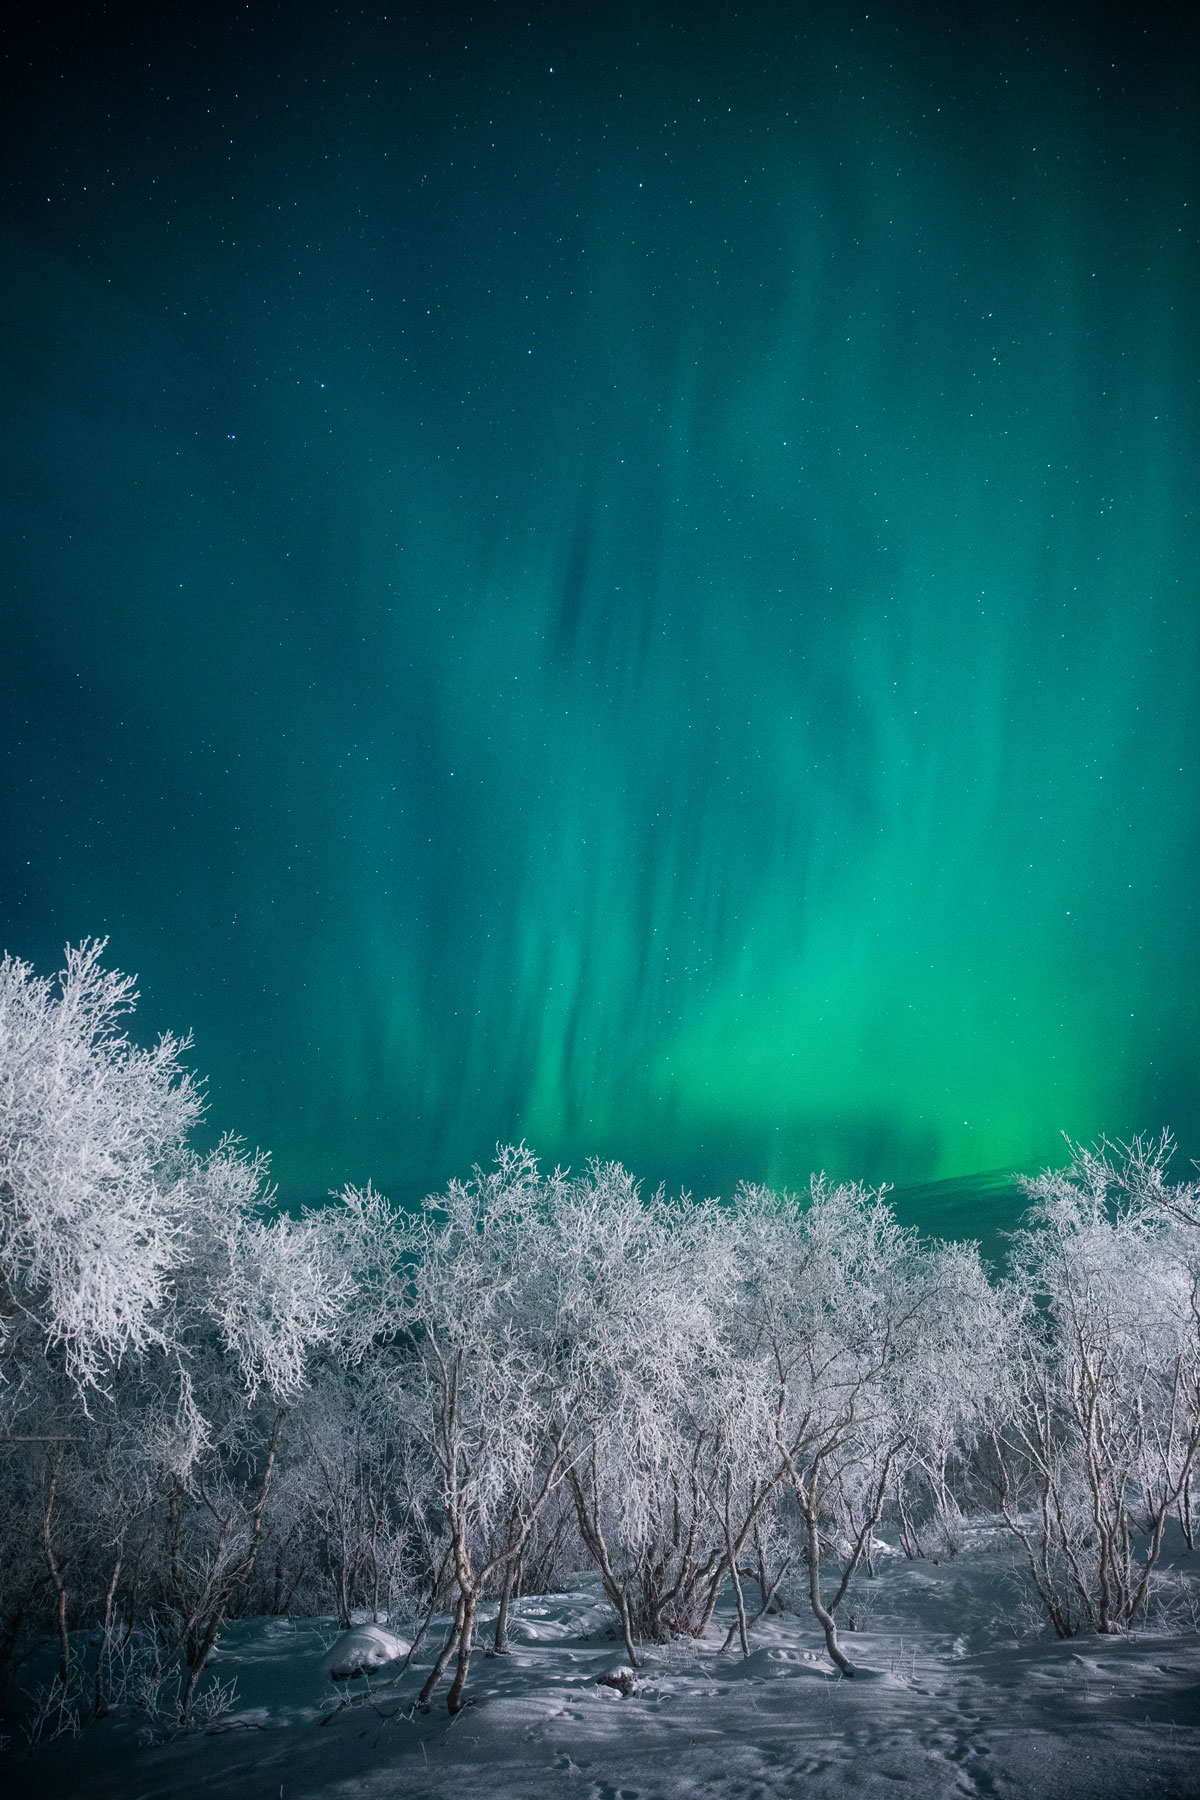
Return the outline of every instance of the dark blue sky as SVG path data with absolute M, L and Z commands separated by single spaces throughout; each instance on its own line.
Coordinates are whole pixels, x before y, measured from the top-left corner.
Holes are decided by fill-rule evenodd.
M 1171 1127 L 1200 1149 L 1197 989 L 1197 42 L 1195 28 L 1133 8 L 687 7 L 18 9 L 3 27 L 4 87 L 0 937 L 45 970 L 68 939 L 108 932 L 112 961 L 141 975 L 144 1027 L 192 1028 L 215 1123 L 271 1148 L 285 1198 L 364 1178 L 412 1192 L 523 1134 L 549 1160 L 599 1153 L 696 1189 L 830 1172 L 917 1183 L 1045 1162 L 1072 1137 Z

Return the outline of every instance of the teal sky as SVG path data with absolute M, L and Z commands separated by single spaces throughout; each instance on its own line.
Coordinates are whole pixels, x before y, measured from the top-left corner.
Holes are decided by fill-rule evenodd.
M 108 932 L 111 960 L 140 974 L 145 1028 L 192 1028 L 215 1122 L 271 1149 L 284 1198 L 312 1197 L 350 1178 L 415 1192 L 524 1135 L 547 1161 L 613 1154 L 652 1179 L 722 1191 L 740 1176 L 802 1182 L 810 1169 L 917 1184 L 1045 1163 L 1072 1138 L 1172 1127 L 1200 1155 L 1200 704 L 1197 41 L 1149 14 L 964 7 L 661 6 L 255 8 L 68 32 L 31 7 L 6 34 L 0 622 L 0 937 L 49 969 L 67 939 Z

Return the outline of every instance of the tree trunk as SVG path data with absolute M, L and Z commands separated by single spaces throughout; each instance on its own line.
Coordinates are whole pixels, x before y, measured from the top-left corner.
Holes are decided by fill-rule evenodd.
M 630 1666 L 636 1670 L 644 1666 L 633 1648 L 632 1625 L 628 1596 L 615 1575 L 599 1520 L 589 1513 L 586 1500 L 575 1470 L 571 1468 L 569 1476 L 582 1538 L 600 1568 L 604 1589 L 618 1616 Z
M 465 1608 L 465 1601 L 460 1591 L 451 1630 L 440 1652 L 421 1689 L 416 1702 L 419 1711 L 428 1712 L 432 1697 L 458 1644 Z
M 823 1629 L 828 1654 L 833 1662 L 846 1677 L 853 1677 L 856 1672 L 840 1647 L 835 1619 L 823 1604 L 820 1587 L 820 1545 L 815 1505 L 805 1505 L 810 1603 L 814 1615 Z
M 507 1616 L 510 1598 L 517 1578 L 519 1562 L 515 1559 L 506 1564 L 491 1654 L 498 1656 L 507 1654 L 506 1632 Z
M 60 1452 L 53 1466 L 43 1519 L 43 1539 L 47 1565 L 57 1597 L 56 1616 L 60 1647 L 60 1680 L 65 1690 L 70 1676 L 70 1646 L 66 1620 L 67 1606 L 67 1592 L 59 1564 L 54 1551 L 51 1529 L 51 1522 L 56 1493 Z
M 1193 1514 L 1191 1484 L 1192 1479 L 1190 1470 L 1185 1478 L 1179 1500 L 1179 1517 L 1185 1540 L 1189 1551 L 1194 1550 L 1196 1546 Z
M 337 1594 L 338 1620 L 340 1627 L 344 1630 L 350 1629 L 351 1621 L 350 1588 L 351 1580 L 349 1554 L 343 1537 L 339 1555 L 339 1568 Z
M 459 1637 L 456 1670 L 447 1698 L 447 1710 L 453 1716 L 460 1712 L 464 1704 L 463 1696 L 468 1676 L 477 1603 L 476 1596 L 473 1590 L 464 1598 L 462 1621 Z
M 124 1533 L 119 1540 L 111 1578 L 106 1592 L 103 1622 L 95 1674 L 93 1710 L 97 1718 L 104 1717 L 108 1710 L 108 1693 L 106 1680 L 111 1668 L 113 1621 L 115 1596 L 123 1563 Z
M 699 1639 L 703 1637 L 711 1621 L 728 1568 L 741 1553 L 752 1531 L 757 1535 L 760 1515 L 767 1501 L 778 1486 L 789 1465 L 785 1458 L 761 1485 L 752 1484 L 750 1505 L 731 1547 L 727 1539 L 727 1553 L 719 1560 L 708 1584 L 708 1590 L 699 1620 L 692 1634 Z
M 733 1544 L 729 1508 L 730 1497 L 729 1490 L 730 1484 L 727 1478 L 723 1520 L 727 1559 L 735 1593 L 736 1615 L 736 1633 L 739 1637 L 743 1658 L 749 1657 L 749 1652 L 745 1603 L 738 1564 L 738 1553 Z M 735 1632 L 735 1626 L 731 1626 L 724 1648 L 729 1649 Z
M 211 1657 L 229 1604 L 238 1588 L 247 1585 L 253 1573 L 262 1537 L 262 1518 L 269 1492 L 286 1414 L 286 1409 L 280 1409 L 276 1416 L 269 1444 L 263 1476 L 253 1511 L 250 1547 L 243 1562 L 226 1581 L 215 1601 L 203 1631 L 193 1644 L 190 1631 L 187 1658 L 189 1671 L 180 1707 L 180 1724 L 187 1727 L 198 1682 Z

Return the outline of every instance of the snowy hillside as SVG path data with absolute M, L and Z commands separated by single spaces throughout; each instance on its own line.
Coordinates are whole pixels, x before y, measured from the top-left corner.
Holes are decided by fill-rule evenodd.
M 621 1667 L 622 1649 L 596 1577 L 580 1576 L 565 1593 L 513 1602 L 509 1656 L 477 1660 L 473 1704 L 456 1717 L 412 1712 L 427 1656 L 393 1683 L 386 1668 L 367 1679 L 330 1680 L 334 1627 L 317 1621 L 245 1620 L 229 1626 L 213 1671 L 237 1683 L 231 1712 L 207 1728 L 145 1746 L 136 1714 L 112 1718 L 26 1759 L 13 1743 L 2 1765 L 6 1795 L 87 1800 L 335 1800 L 543 1800 L 559 1795 L 586 1800 L 778 1800 L 911 1795 L 922 1800 L 983 1795 L 1023 1800 L 1187 1800 L 1200 1794 L 1200 1600 L 1184 1554 L 1155 1628 L 1111 1640 L 1024 1635 L 1011 1537 L 986 1525 L 974 1526 L 959 1557 L 936 1564 L 881 1551 L 876 1578 L 860 1577 L 850 1610 L 859 1629 L 844 1640 L 859 1670 L 853 1681 L 836 1675 L 808 1609 L 765 1619 L 753 1630 L 750 1658 L 721 1648 L 731 1616 L 715 1620 L 706 1640 L 647 1647 L 629 1697 L 598 1680 Z

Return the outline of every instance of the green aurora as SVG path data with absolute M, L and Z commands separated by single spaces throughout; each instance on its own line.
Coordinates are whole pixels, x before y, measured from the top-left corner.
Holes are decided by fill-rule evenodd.
M 812 1170 L 921 1184 L 1055 1160 L 1061 1140 L 1171 1127 L 1200 1155 L 1197 497 L 1199 486 L 1196 40 L 1128 23 L 995 22 L 984 8 L 679 8 L 490 10 L 284 9 L 64 37 L 31 27 L 10 56 L 3 241 L 4 449 L 0 938 L 46 970 L 68 939 L 108 932 L 110 960 L 140 973 L 145 1028 L 193 1028 L 214 1122 L 270 1147 L 283 1198 L 368 1178 L 399 1194 L 433 1186 L 522 1135 L 550 1162 L 611 1154 L 652 1180 L 722 1192 L 740 1176 L 795 1184 Z

